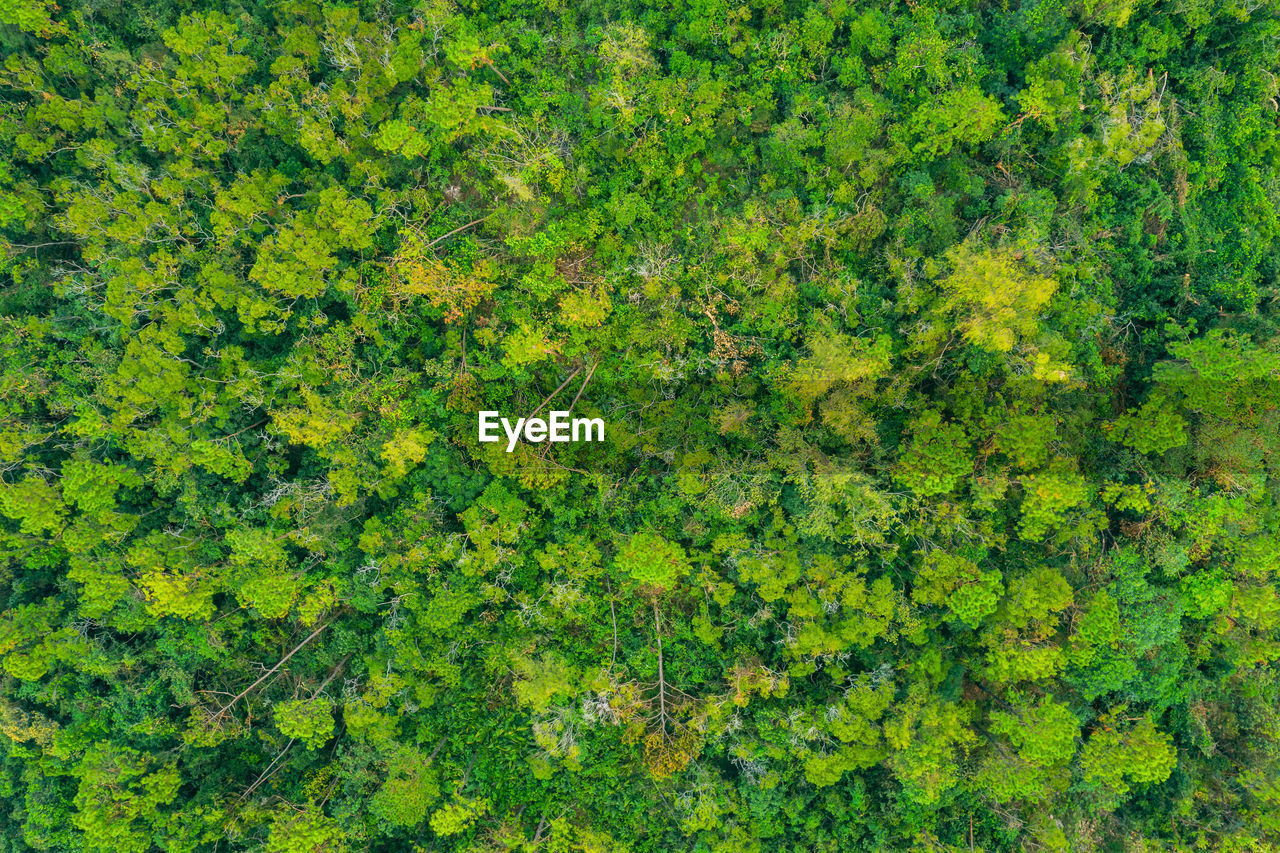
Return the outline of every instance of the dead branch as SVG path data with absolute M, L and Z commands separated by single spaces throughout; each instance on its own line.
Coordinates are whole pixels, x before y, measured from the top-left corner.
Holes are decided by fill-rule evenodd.
M 274 666 L 247 688 L 239 694 L 213 715 L 211 719 L 218 719 L 228 712 L 237 702 L 274 673 L 294 655 L 332 623 L 325 624 L 318 628 L 285 656 Z

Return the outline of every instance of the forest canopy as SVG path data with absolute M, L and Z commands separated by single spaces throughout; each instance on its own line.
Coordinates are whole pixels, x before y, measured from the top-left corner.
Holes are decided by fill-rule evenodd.
M 773 851 L 1276 851 L 1280 838 L 1280 5 L 1236 0 L 741 0 L 384 0 L 343 4 L 308 0 L 0 0 L 0 851 L 769 853 Z M 552 409 L 607 424 L 603 442 L 478 442 L 479 412 L 521 418 Z

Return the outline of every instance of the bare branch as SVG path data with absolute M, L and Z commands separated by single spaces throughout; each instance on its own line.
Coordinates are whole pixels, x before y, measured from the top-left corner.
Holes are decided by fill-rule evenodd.
M 274 666 L 247 688 L 239 694 L 212 716 L 215 719 L 221 717 L 231 709 L 240 699 L 244 697 L 281 667 L 294 655 L 332 623 L 330 622 L 323 625 L 318 628 L 285 656 Z

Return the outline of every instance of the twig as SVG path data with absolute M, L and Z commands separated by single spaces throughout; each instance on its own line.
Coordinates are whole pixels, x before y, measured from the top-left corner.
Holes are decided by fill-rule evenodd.
M 265 418 L 258 422 L 236 432 L 226 436 L 220 436 L 215 440 L 224 441 L 233 438 L 247 431 L 263 425 L 267 423 L 269 419 Z
M 336 665 L 334 669 L 321 685 L 315 690 L 310 698 L 314 699 L 317 696 L 330 684 L 345 664 L 350 658 L 352 654 L 348 654 Z
M 658 695 L 660 707 L 659 716 L 659 724 L 665 732 L 667 720 L 665 697 L 665 684 L 664 669 L 659 617 L 656 598 L 653 603 L 653 608 L 655 620 L 655 632 L 657 641 L 658 653 Z
M 328 801 L 336 787 L 339 781 L 339 777 L 336 774 L 326 791 L 325 795 L 317 805 L 317 809 L 323 809 L 324 806 Z
M 428 244 L 426 248 L 430 249 L 442 241 L 472 226 L 480 223 L 486 220 L 491 214 L 486 215 L 456 228 L 437 238 Z
M 250 795 L 268 776 L 276 765 L 284 756 L 292 746 L 296 739 L 292 737 L 284 748 L 251 786 L 240 797 L 238 801 L 242 801 Z
M 611 586 L 607 578 L 605 578 L 606 586 L 610 597 L 609 599 L 613 629 L 613 648 L 609 670 L 611 672 L 615 664 L 618 640 L 617 623 L 616 614 Z
M 26 250 L 37 249 L 50 246 L 69 245 L 76 245 L 78 241 L 52 241 L 39 244 L 26 244 L 6 243 L 7 247 Z
M 491 59 L 486 64 L 496 74 L 503 80 L 504 84 L 511 86 L 510 82 L 500 70 L 495 65 Z
M 557 394 L 581 371 L 581 368 L 576 368 L 571 375 L 565 380 L 534 409 L 525 419 L 531 418 L 539 412 Z
M 593 376 L 596 368 L 597 368 L 600 362 L 597 361 L 591 368 L 583 382 L 577 394 L 567 409 L 571 411 Z
M 213 715 L 213 719 L 219 718 L 232 708 L 237 701 L 245 696 L 275 672 L 294 655 L 332 623 L 326 623 L 318 628 L 291 651 L 283 657 L 280 661 L 257 680 L 234 698 L 215 714 Z
M 574 399 L 566 411 L 571 411 L 578 400 L 598 365 L 598 361 L 597 364 L 593 365 Z M 543 402 L 534 413 L 535 414 L 553 397 L 571 381 L 582 368 L 579 368 L 572 374 L 547 398 Z M 548 442 L 545 447 L 539 455 L 539 459 L 545 461 L 552 447 L 552 443 Z
M 472 753 L 472 757 L 465 770 L 462 778 L 458 786 L 458 790 L 462 790 L 466 786 L 469 779 L 470 773 L 479 755 L 479 750 L 474 750 Z

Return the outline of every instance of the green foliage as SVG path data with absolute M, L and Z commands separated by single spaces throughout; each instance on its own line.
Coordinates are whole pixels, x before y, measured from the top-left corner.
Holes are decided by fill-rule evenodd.
M 1131 784 L 1147 784 L 1161 782 L 1168 778 L 1177 764 L 1176 752 L 1171 745 L 1169 736 L 1157 729 L 1149 717 L 1144 717 L 1125 731 L 1114 729 L 1107 720 L 1087 739 L 1081 752 L 1081 769 L 1085 783 L 1097 787 L 1106 795 L 1114 797 L 1128 793 Z
M 174 801 L 182 781 L 176 767 L 150 767 L 146 757 L 131 749 L 113 750 L 108 747 L 96 747 L 88 750 L 76 768 L 79 784 L 74 801 L 76 809 L 71 821 L 84 833 L 83 840 L 87 849 L 98 851 L 114 850 L 141 853 L 152 847 L 152 832 L 165 826 L 171 817 L 160 808 Z
M 992 730 L 1007 738 L 1023 759 L 1040 766 L 1058 766 L 1066 764 L 1075 755 L 1077 738 L 1080 731 L 1080 723 L 1067 707 L 1048 698 L 1042 698 L 1038 705 L 1032 705 L 1016 693 L 1011 697 L 1019 713 L 993 712 L 992 717 Z
M 271 823 L 268 839 L 263 849 L 269 853 L 332 853 L 345 849 L 340 829 L 335 821 L 317 810 L 309 809 L 296 814 L 291 811 L 278 814 Z
M 1073 589 L 1059 571 L 1047 566 L 1041 566 L 1010 584 L 1009 595 L 1006 601 L 1004 615 L 1010 624 L 1020 628 L 1025 627 L 1032 622 L 1044 622 L 1073 603 Z
M 781 3 L 274 2 L 219 8 L 167 3 L 0 0 L 0 800 L 0 850 L 468 851 L 1269 850 L 1280 847 L 1280 676 L 1280 212 L 1279 40 L 1274 8 L 1237 2 Z M 603 442 L 478 442 L 479 411 L 515 419 L 562 411 L 606 423 Z
M 50 0 L 5 0 L 0 5 L 0 24 L 16 26 L 25 31 L 42 35 L 47 35 L 62 28 L 52 20 L 52 12 L 58 7 Z
M 435 772 L 430 767 L 430 759 L 417 750 L 405 748 L 398 751 L 388 763 L 386 778 L 370 800 L 370 812 L 392 826 L 410 828 L 418 826 L 427 818 L 431 805 L 439 795 L 440 791 Z
M 998 571 L 981 571 L 976 563 L 964 557 L 934 550 L 926 556 L 920 566 L 912 596 L 916 603 L 947 607 L 952 616 L 974 628 L 978 627 L 986 617 L 995 612 L 1003 592 L 1002 576 Z
M 995 446 L 1003 453 L 1010 457 L 1018 467 L 1026 469 L 1038 468 L 1048 460 L 1051 442 L 1055 439 L 1055 422 L 1053 416 L 1029 415 L 1018 415 L 996 424 L 995 437 Z
M 913 686 L 905 702 L 893 719 L 885 723 L 885 738 L 892 751 L 888 764 L 904 788 L 907 797 L 922 805 L 933 805 L 960 781 L 958 770 L 961 758 L 977 737 L 966 725 L 969 716 L 964 707 L 929 696 L 918 684 Z
M 484 799 L 465 798 L 446 804 L 433 812 L 430 821 L 431 828 L 437 835 L 446 837 L 463 833 L 473 826 L 476 820 L 488 811 L 488 801 Z
M 66 510 L 57 488 L 36 478 L 26 478 L 18 483 L 4 487 L 0 494 L 0 512 L 19 522 L 21 532 L 38 535 L 45 531 L 53 531 L 61 527 Z
M 903 456 L 894 477 L 898 482 L 925 497 L 951 492 L 973 469 L 973 462 L 968 453 L 969 442 L 962 426 L 952 423 L 943 423 L 938 412 L 930 410 L 914 425 L 912 443 Z
M 319 749 L 333 736 L 334 724 L 330 702 L 322 697 L 303 700 L 294 700 L 277 703 L 273 708 L 273 716 L 276 726 L 284 736 L 301 740 L 308 749 Z
M 670 542 L 656 534 L 638 533 L 631 536 L 619 550 L 615 561 L 619 570 L 639 584 L 663 590 L 669 590 L 689 571 L 688 556 L 679 544 Z
M 1141 407 L 1129 410 L 1110 425 L 1114 439 L 1143 453 L 1159 454 L 1186 444 L 1185 420 L 1166 399 L 1156 398 L 1145 402 Z
M 1053 529 L 1062 527 L 1066 520 L 1068 511 L 1082 504 L 1086 499 L 1088 494 L 1086 482 L 1083 476 L 1068 472 L 1039 474 L 1028 477 L 1023 482 L 1024 495 L 1020 528 L 1020 536 L 1030 540 L 1040 540 Z
M 944 296 L 940 307 L 955 314 L 957 329 L 969 343 L 992 352 L 1009 353 L 1019 341 L 1035 337 L 1039 327 L 1038 315 L 1058 287 L 1055 280 L 1028 270 L 1021 252 L 979 250 L 967 242 L 947 253 L 944 259 L 950 270 L 940 281 Z
M 541 661 L 521 657 L 513 667 L 518 679 L 514 684 L 515 695 L 520 703 L 528 705 L 536 712 L 543 712 L 557 696 L 572 695 L 578 692 L 580 674 L 573 666 L 554 654 Z
M 997 802 L 1005 803 L 1013 800 L 1040 801 L 1062 793 L 1068 778 L 1068 766 L 1075 754 L 1081 726 L 1079 721 L 1066 706 L 1046 697 L 1034 705 L 1025 694 L 1011 693 L 1010 698 L 1014 708 L 1012 712 L 995 711 L 991 716 L 991 729 L 1008 742 L 1001 745 L 983 762 L 978 777 L 990 797 Z
M 971 627 L 976 627 L 989 615 L 995 611 L 1003 589 L 1002 580 L 998 571 L 981 572 L 977 578 L 964 582 L 948 595 L 946 602 L 953 615 Z

